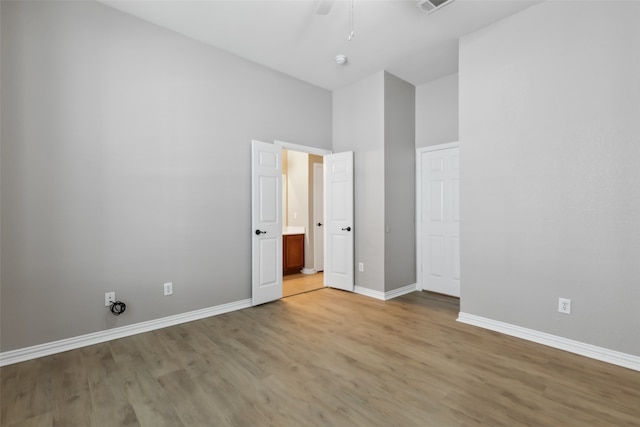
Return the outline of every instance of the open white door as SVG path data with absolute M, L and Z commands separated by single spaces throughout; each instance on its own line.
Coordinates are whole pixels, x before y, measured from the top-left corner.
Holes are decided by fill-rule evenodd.
M 252 305 L 256 305 L 282 298 L 282 214 L 281 210 L 282 202 L 281 186 L 282 176 L 282 148 L 268 143 L 252 140 L 252 227 L 251 231 L 252 241 Z
M 345 152 L 324 156 L 325 226 L 325 236 L 324 285 L 348 291 L 354 291 L 354 212 L 353 189 L 353 152 Z

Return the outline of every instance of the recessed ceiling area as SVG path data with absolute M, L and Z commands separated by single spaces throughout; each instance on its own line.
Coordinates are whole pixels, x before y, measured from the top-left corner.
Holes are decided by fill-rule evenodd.
M 331 3 L 327 14 L 317 14 L 318 6 L 328 8 L 325 0 L 97 0 L 104 4 L 181 34 L 302 80 L 329 90 L 337 89 L 355 82 L 380 70 L 385 70 L 413 84 L 418 85 L 458 71 L 458 38 L 531 6 L 541 1 L 471 0 L 456 0 L 431 14 L 426 13 L 416 6 L 418 0 L 353 0 L 353 15 L 350 14 L 352 0 L 337 0 Z M 336 55 L 345 55 L 349 61 L 343 66 L 336 64 Z M 354 37 L 349 40 L 352 16 Z

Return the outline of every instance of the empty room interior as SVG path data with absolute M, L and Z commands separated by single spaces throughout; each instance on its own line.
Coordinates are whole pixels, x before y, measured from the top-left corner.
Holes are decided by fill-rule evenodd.
M 10 426 L 639 426 L 640 419 L 640 1 L 340 0 L 1 0 L 0 5 L 0 425 Z

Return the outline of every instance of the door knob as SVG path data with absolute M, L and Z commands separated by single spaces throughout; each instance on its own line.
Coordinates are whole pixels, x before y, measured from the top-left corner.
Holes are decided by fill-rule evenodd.
M 349 226 L 345 228 L 340 229 L 342 230 L 345 231 L 351 231 L 351 227 Z
M 262 231 L 258 229 L 255 232 L 256 235 L 266 234 L 268 232 L 266 231 Z
M 318 226 L 322 226 L 322 223 L 318 222 L 317 225 Z

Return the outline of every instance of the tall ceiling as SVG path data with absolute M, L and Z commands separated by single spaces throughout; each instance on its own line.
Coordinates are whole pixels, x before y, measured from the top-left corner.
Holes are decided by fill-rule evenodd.
M 353 0 L 353 23 L 354 37 L 349 42 L 351 0 L 173 0 L 97 0 L 102 3 L 168 29 L 315 85 L 331 90 L 343 87 L 381 70 L 385 70 L 415 85 L 421 84 L 455 72 L 458 68 L 458 40 L 460 36 L 474 31 L 540 2 L 520 0 L 456 0 L 429 15 L 416 7 L 417 0 Z M 339 54 L 347 55 L 348 59 L 345 65 L 336 64 L 335 57 Z M 329 14 L 322 15 L 316 13 L 320 4 L 330 7 Z

